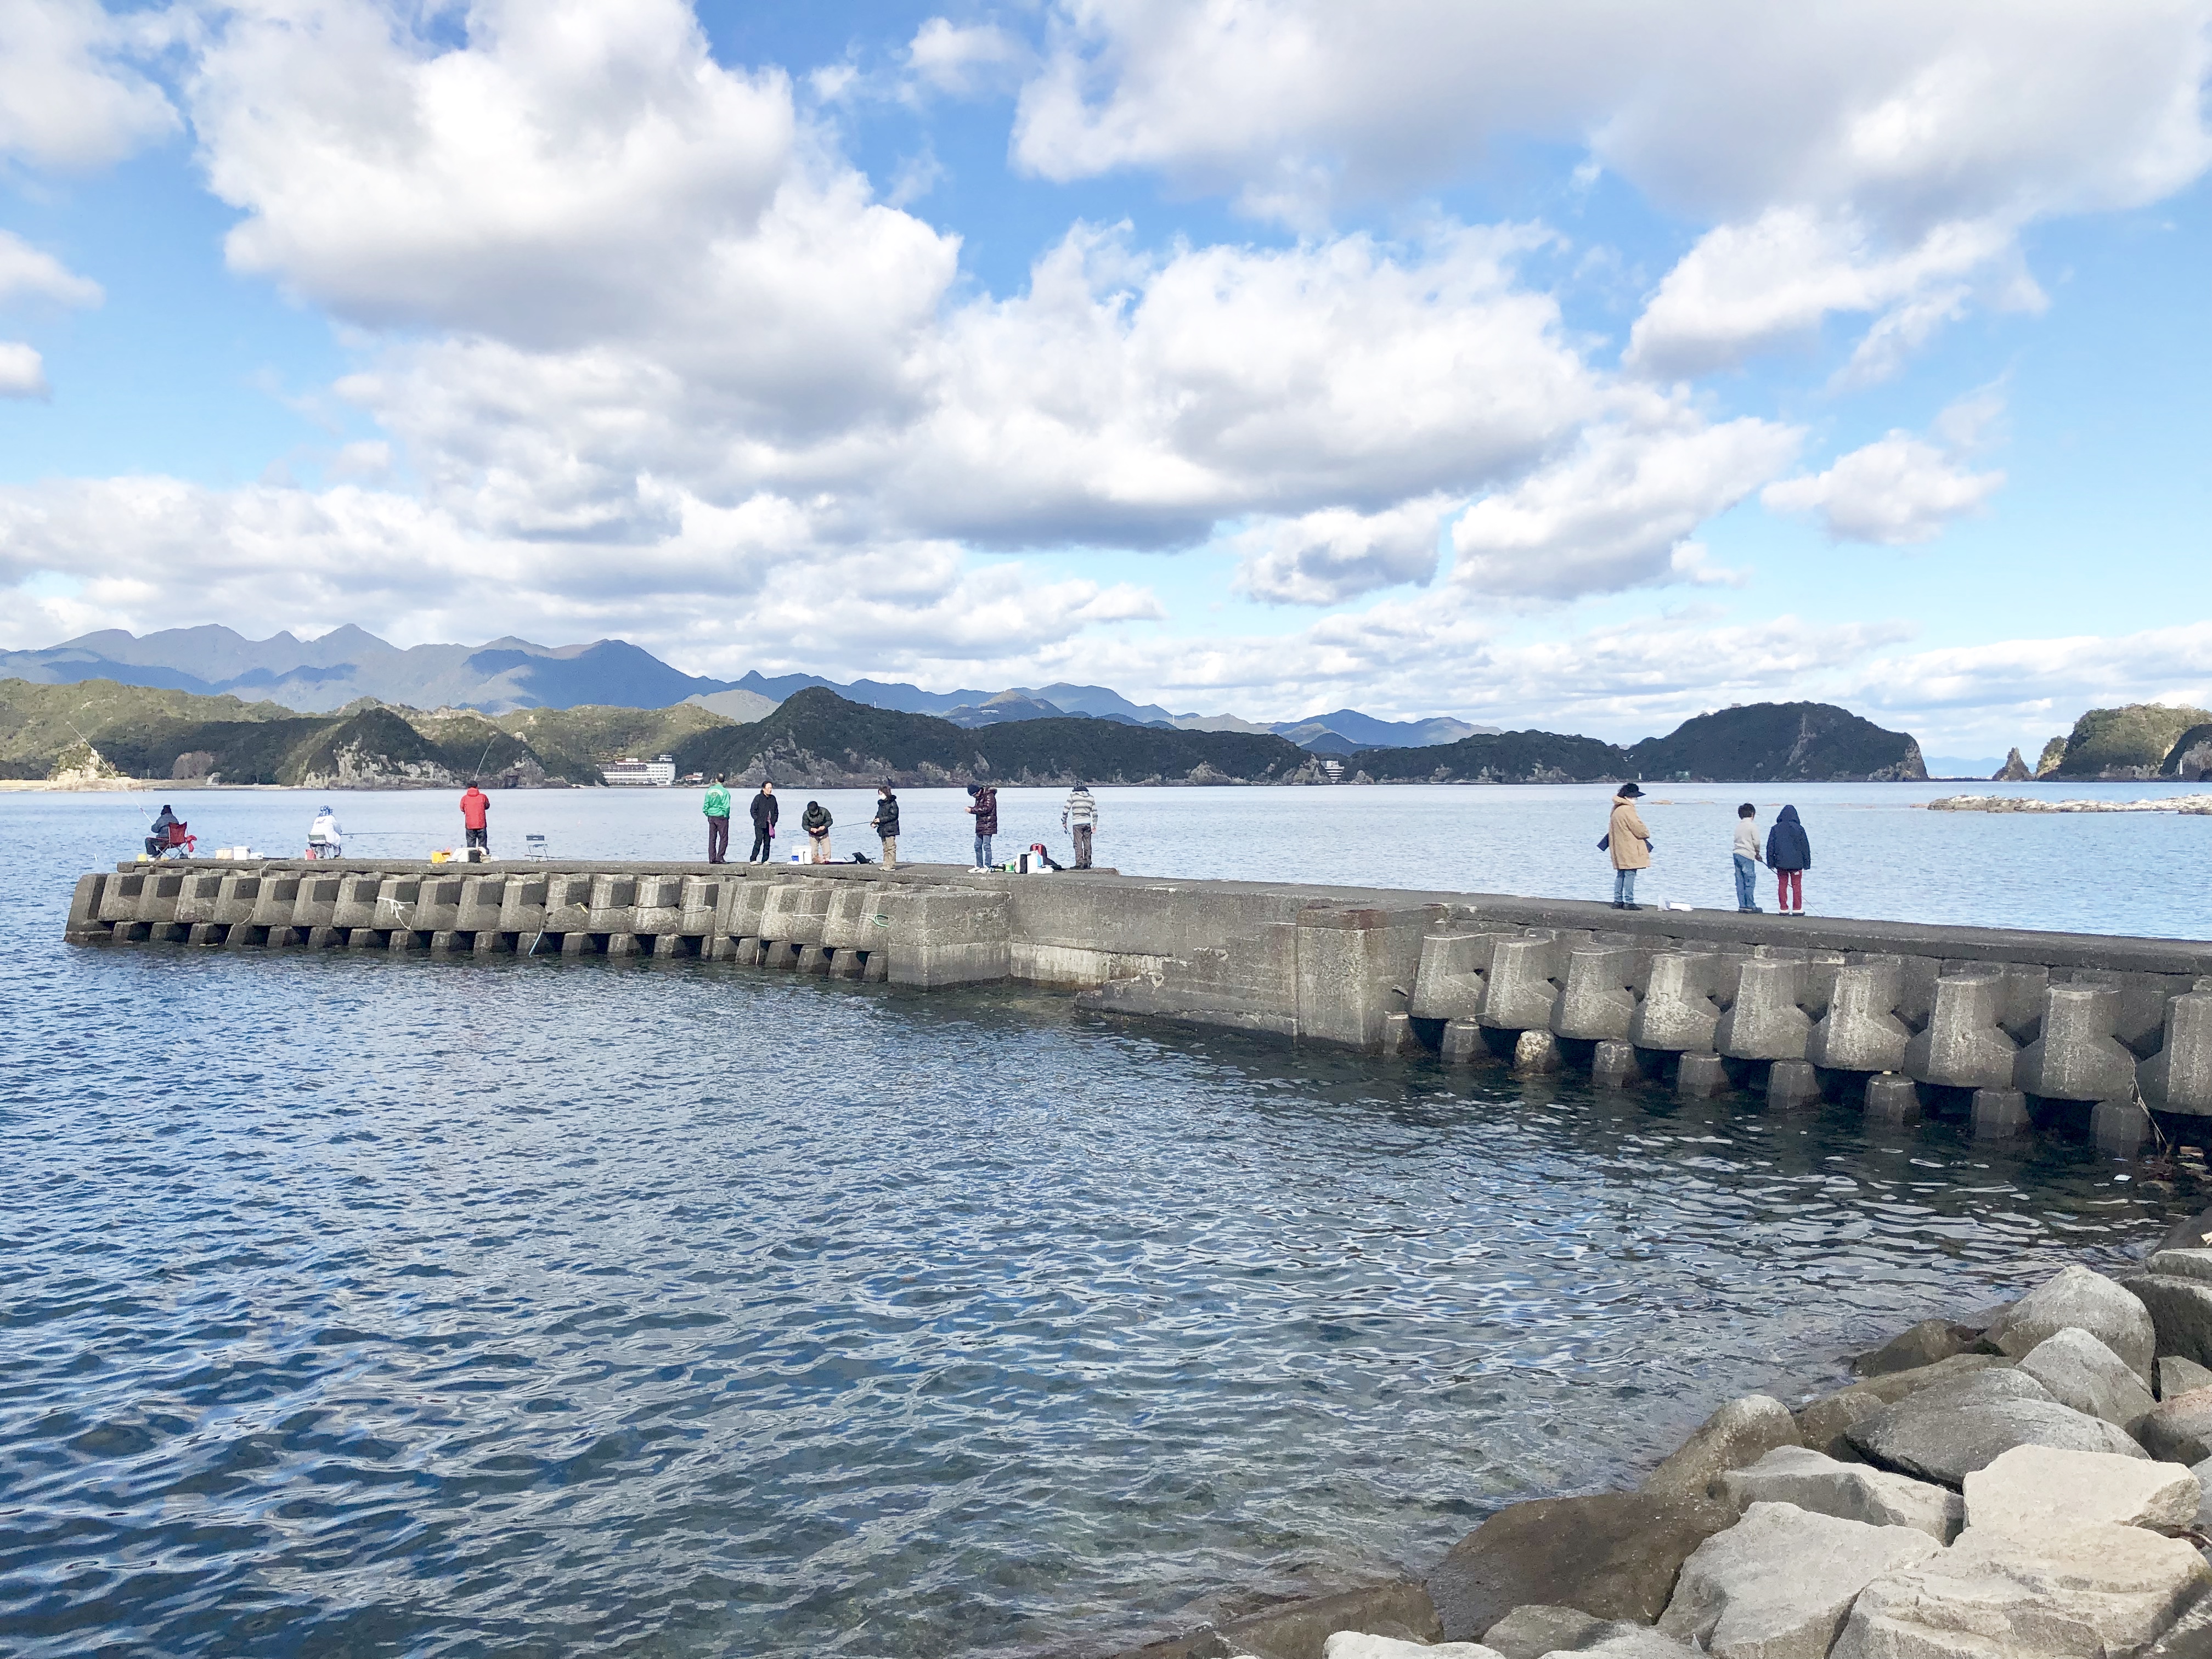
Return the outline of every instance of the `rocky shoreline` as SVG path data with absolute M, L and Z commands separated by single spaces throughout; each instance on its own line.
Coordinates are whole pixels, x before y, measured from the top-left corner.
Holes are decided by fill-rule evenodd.
M 1996 813 L 2130 813 L 2167 812 L 2188 815 L 2212 815 L 2212 794 L 2194 794 L 2166 798 L 2118 801 L 2079 799 L 2051 800 L 2031 797 L 2001 795 L 1962 795 L 1936 799 L 1925 804 L 1930 811 Z
M 2017 1300 L 1960 1319 L 1929 1318 L 1851 1362 L 1853 1382 L 1796 1405 L 1755 1394 L 1723 1406 L 1634 1490 L 1516 1503 L 1500 1509 L 1450 1550 L 1427 1576 L 1290 1604 L 1131 1651 L 1132 1659 L 2212 1659 L 2212 1209 L 2173 1226 L 2140 1269 L 2119 1279 L 2071 1266 Z

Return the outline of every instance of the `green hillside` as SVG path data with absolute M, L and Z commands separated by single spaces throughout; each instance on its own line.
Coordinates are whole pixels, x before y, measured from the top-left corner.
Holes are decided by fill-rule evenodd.
M 2212 711 L 2160 704 L 2140 704 L 2086 711 L 2075 723 L 2067 738 L 2063 754 L 2050 775 L 2065 779 L 2136 779 L 2156 777 L 2183 734 L 2197 726 L 2212 724 Z
M 1906 733 L 1888 731 L 1838 706 L 1809 702 L 1753 704 L 1695 717 L 1666 737 L 1645 739 L 1627 750 L 1635 774 L 1647 779 L 1765 781 L 1923 780 L 1927 774 L 1917 740 Z
M 1346 777 L 1364 775 L 1376 782 L 1540 783 L 1620 780 L 1634 775 L 1626 750 L 1598 739 L 1532 730 L 1470 736 L 1452 744 L 1419 748 L 1376 749 L 1361 751 L 1344 762 Z

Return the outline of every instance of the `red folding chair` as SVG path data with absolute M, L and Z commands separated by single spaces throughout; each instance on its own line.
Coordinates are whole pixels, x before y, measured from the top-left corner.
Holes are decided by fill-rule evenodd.
M 196 847 L 197 838 L 188 833 L 188 825 L 182 822 L 174 822 L 168 826 L 167 833 L 167 844 L 159 856 L 165 858 L 171 857 L 191 858 Z

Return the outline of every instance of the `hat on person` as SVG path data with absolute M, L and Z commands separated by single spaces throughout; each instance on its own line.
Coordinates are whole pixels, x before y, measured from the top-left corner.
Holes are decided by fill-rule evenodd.
M 1644 793 L 1636 782 L 1631 781 L 1622 785 L 1617 792 L 1620 797 L 1639 797 Z
M 966 792 L 972 797 L 980 794 L 981 785 L 971 783 L 966 787 Z

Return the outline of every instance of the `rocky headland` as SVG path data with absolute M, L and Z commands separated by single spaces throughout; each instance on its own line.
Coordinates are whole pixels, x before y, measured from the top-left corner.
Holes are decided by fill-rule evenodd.
M 1278 1607 L 1136 1650 L 1131 1659 L 2205 1659 L 2212 1644 L 2212 1210 L 2176 1224 L 2138 1269 L 2117 1278 L 2071 1266 L 2012 1304 L 1926 1320 L 1850 1363 L 1847 1385 L 1796 1401 L 1755 1394 L 1725 1404 L 1633 1490 L 1516 1503 L 1493 1513 L 1419 1578 Z

